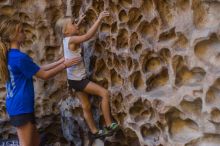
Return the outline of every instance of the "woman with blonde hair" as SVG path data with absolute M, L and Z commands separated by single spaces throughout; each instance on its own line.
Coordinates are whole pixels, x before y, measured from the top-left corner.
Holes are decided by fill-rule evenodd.
M 37 64 L 35 64 L 29 56 L 21 51 L 20 48 L 25 39 L 25 35 L 23 26 L 21 22 L 17 20 L 11 19 L 1 19 L 0 26 L 0 76 L 1 82 L 6 84 L 7 95 L 6 96 L 6 110 L 9 115 L 11 124 L 16 127 L 17 135 L 18 133 L 19 142 L 21 146 L 39 146 L 40 142 L 39 135 L 37 131 L 35 120 L 34 111 L 34 90 L 32 77 L 35 76 L 42 79 L 46 80 L 54 76 L 63 70 L 71 66 L 80 62 L 81 58 L 77 57 L 72 59 L 65 59 L 63 58 L 57 61 L 50 64 L 39 67 Z

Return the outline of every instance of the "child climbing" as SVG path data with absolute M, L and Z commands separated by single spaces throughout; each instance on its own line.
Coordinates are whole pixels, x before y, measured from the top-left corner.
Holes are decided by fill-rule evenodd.
M 112 122 L 110 113 L 109 100 L 109 95 L 107 90 L 99 85 L 89 80 L 86 76 L 86 71 L 83 61 L 67 69 L 67 77 L 69 86 L 76 91 L 76 96 L 80 101 L 82 105 L 84 117 L 91 132 L 92 137 L 96 138 L 100 137 L 104 137 L 113 134 L 119 127 L 117 123 Z M 65 17 L 57 21 L 56 28 L 59 33 L 63 38 L 62 43 L 64 51 L 64 57 L 67 58 L 81 56 L 82 49 L 80 48 L 80 44 L 88 40 L 94 36 L 97 30 L 103 19 L 109 15 L 108 11 L 104 11 L 100 13 L 98 18 L 92 26 L 88 31 L 88 32 L 83 35 L 79 35 L 79 26 L 81 22 L 85 16 L 84 14 L 80 16 L 78 22 L 77 22 L 69 17 Z M 102 97 L 101 107 L 104 117 L 105 122 L 107 127 L 103 130 L 99 130 L 96 126 L 92 115 L 90 102 L 88 98 L 88 94 L 95 95 Z
M 0 77 L 2 83 L 6 84 L 7 95 L 6 96 L 6 110 L 9 115 L 11 124 L 16 127 L 17 135 L 18 133 L 19 142 L 21 146 L 40 146 L 40 140 L 35 123 L 34 108 L 34 90 L 32 77 L 35 76 L 42 79 L 46 80 L 54 76 L 66 68 L 77 64 L 81 59 L 80 57 L 76 57 L 73 59 L 66 59 L 62 58 L 59 60 L 50 64 L 39 67 L 38 65 L 33 62 L 31 58 L 20 50 L 21 45 L 25 39 L 25 35 L 23 25 L 20 21 L 12 19 L 1 19 L 0 26 Z

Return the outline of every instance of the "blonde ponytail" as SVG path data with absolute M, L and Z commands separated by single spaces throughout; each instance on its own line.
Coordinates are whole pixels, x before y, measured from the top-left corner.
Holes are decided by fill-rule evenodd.
M 7 65 L 7 53 L 8 49 L 4 43 L 0 40 L 0 76 L 1 82 L 5 84 L 7 81 L 9 77 Z
M 10 41 L 16 36 L 16 34 L 18 27 L 22 27 L 22 23 L 20 21 L 12 19 L 8 19 L 6 18 L 4 19 L 0 19 L 0 80 L 2 83 L 6 83 L 8 81 L 9 77 L 8 67 L 7 66 L 8 62 L 7 57 L 7 53 L 9 49 L 10 45 Z

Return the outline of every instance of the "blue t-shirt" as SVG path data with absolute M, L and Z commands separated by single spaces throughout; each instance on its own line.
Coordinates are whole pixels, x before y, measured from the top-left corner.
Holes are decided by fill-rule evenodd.
M 6 109 L 9 115 L 12 116 L 21 114 L 30 113 L 34 112 L 34 92 L 33 81 L 32 76 L 36 74 L 40 69 L 40 67 L 34 63 L 30 57 L 24 53 L 21 52 L 17 49 L 10 49 L 7 54 L 9 75 L 10 75 L 8 82 L 6 84 L 7 95 L 6 98 Z

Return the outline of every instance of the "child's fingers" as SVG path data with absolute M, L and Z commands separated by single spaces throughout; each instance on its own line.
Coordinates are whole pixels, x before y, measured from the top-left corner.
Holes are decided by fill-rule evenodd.
M 79 19 L 82 20 L 87 16 L 84 16 Z
M 110 14 L 110 13 L 106 11 L 105 13 L 105 10 L 102 14 L 103 17 L 109 16 Z
M 101 12 L 101 14 L 108 14 L 110 12 L 106 11 L 102 11 L 104 12 Z
M 103 11 L 102 15 L 103 14 L 109 14 L 109 12 L 107 11 Z
M 109 12 L 105 10 L 105 11 L 102 12 L 105 13 L 107 12 L 107 13 Z
M 81 19 L 85 18 L 86 15 L 84 14 L 83 13 L 80 17 Z
M 104 15 L 109 15 L 109 13 L 104 13 Z

